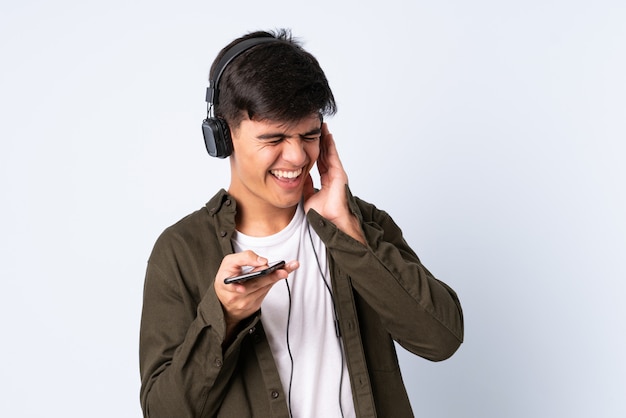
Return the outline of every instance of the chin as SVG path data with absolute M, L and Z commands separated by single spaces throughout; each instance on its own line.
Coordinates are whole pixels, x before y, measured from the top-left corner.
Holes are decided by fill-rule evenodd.
M 285 199 L 278 199 L 276 206 L 283 209 L 293 208 L 299 204 L 302 198 L 302 193 L 299 193 L 296 197 L 296 195 L 284 198 Z

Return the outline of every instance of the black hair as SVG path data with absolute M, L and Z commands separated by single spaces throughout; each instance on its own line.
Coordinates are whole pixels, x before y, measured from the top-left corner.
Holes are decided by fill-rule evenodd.
M 247 50 L 232 61 L 224 70 L 219 82 L 219 99 L 214 108 L 214 114 L 225 119 L 232 129 L 238 127 L 246 114 L 250 119 L 261 120 L 270 120 L 284 122 L 295 122 L 317 112 L 322 116 L 335 114 L 337 110 L 335 100 L 326 77 L 316 58 L 302 48 L 299 42 L 292 37 L 289 29 L 279 29 L 273 32 L 263 31 L 252 32 L 233 41 L 218 54 L 211 68 L 210 78 L 214 80 L 216 64 L 228 49 L 240 42 L 250 38 L 267 37 L 276 38 L 276 42 L 261 43 Z

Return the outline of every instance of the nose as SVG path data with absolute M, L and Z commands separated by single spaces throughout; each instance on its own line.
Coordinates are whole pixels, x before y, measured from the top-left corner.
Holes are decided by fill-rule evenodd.
M 282 159 L 294 166 L 302 166 L 306 161 L 308 157 L 305 148 L 304 143 L 305 142 L 299 139 L 291 138 L 282 143 L 283 146 L 282 151 Z

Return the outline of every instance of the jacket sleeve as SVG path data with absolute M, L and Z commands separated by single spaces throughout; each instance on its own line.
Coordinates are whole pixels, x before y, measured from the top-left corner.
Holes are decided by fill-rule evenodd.
M 443 282 L 438 280 L 423 266 L 418 257 L 405 241 L 401 230 L 386 212 L 379 210 L 372 205 L 351 196 L 347 189 L 351 210 L 359 220 L 368 245 L 364 246 L 337 228 L 312 209 L 307 215 L 312 226 L 326 245 L 330 255 L 339 269 L 349 277 L 355 290 L 378 314 L 383 325 L 395 341 L 413 353 L 433 361 L 443 360 L 451 356 L 463 342 L 463 315 L 459 300 L 455 292 Z
M 221 306 L 210 279 L 203 289 L 194 278 L 208 274 L 197 257 L 193 257 L 184 240 L 165 232 L 156 243 L 148 263 L 144 287 L 144 300 L 141 320 L 140 341 L 141 404 L 145 417 L 155 418 L 164 417 L 194 417 L 215 415 L 238 359 L 238 352 L 245 330 L 240 333 L 236 340 L 223 355 L 222 348 L 225 327 Z M 259 319 L 254 319 L 251 326 Z

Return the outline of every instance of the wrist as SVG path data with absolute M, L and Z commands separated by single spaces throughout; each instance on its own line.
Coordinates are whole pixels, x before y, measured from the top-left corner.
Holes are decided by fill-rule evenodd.
M 364 245 L 367 245 L 367 243 L 359 221 L 356 216 L 352 214 L 344 218 L 340 221 L 335 223 L 340 230 L 359 242 Z

